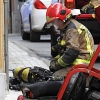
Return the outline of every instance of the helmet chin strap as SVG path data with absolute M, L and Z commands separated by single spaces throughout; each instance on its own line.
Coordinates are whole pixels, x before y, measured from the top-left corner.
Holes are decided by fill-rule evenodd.
M 72 18 L 72 14 L 71 13 L 65 18 L 66 19 L 62 21 L 65 23 L 71 19 Z
M 63 20 L 64 23 L 69 20 L 68 19 L 67 17 L 65 20 Z
M 50 23 L 48 25 L 47 23 L 47 28 L 51 28 L 49 27 L 54 26 L 55 30 L 59 30 L 58 29 L 57 25 Z

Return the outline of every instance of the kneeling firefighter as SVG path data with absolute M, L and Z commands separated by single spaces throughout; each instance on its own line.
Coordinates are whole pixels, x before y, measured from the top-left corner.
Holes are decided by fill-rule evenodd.
M 61 4 L 59 3 L 54 3 L 56 4 L 52 4 L 48 7 L 46 15 L 47 20 L 47 24 L 53 23 L 51 24 L 55 26 L 61 31 L 61 36 L 58 40 L 58 44 L 52 48 L 55 52 L 57 49 L 57 52 L 60 51 L 56 57 L 50 62 L 50 70 L 51 72 L 52 70 L 55 81 L 52 79 L 48 81 L 39 82 L 31 85 L 25 86 L 26 87 L 30 90 L 32 94 L 32 98 L 36 98 L 46 96 L 56 96 L 63 82 L 63 78 L 59 79 L 55 78 L 56 77 L 65 77 L 68 71 L 73 65 L 82 64 L 89 64 L 91 59 L 93 55 L 94 49 L 94 42 L 91 34 L 87 28 L 83 25 L 75 20 L 71 18 L 71 11 L 72 10 L 68 9 Z M 85 80 L 82 74 L 79 73 L 79 77 L 78 74 L 74 76 L 73 77 L 70 81 L 68 91 L 66 95 L 62 100 L 80 100 L 82 94 L 83 96 L 84 92 L 82 92 L 79 95 L 80 91 L 84 91 L 85 84 Z M 40 99 L 43 100 L 49 100 L 47 99 Z M 79 86 L 80 87 L 76 89 L 77 86 Z M 70 93 L 72 93 L 73 94 L 71 96 Z M 58 45 L 60 45 L 60 49 Z M 76 76 L 77 78 L 78 80 L 76 80 Z M 74 95 L 72 92 L 74 91 Z M 79 78 L 80 80 L 78 83 Z M 74 87 L 74 90 L 73 89 L 72 87 Z M 84 83 L 83 85 L 81 84 Z M 65 99 L 66 98 L 68 99 Z
M 61 32 L 61 36 L 59 40 L 58 39 L 58 44 L 59 44 L 61 48 L 62 45 L 62 50 L 59 51 L 63 51 L 63 53 L 59 53 L 50 63 L 50 70 L 54 72 L 55 72 L 54 75 L 59 76 L 66 76 L 67 72 L 71 66 L 79 64 L 89 64 L 94 52 L 94 43 L 93 38 L 91 34 L 87 28 L 85 26 L 74 19 L 71 18 L 72 14 L 71 15 L 71 10 L 66 8 L 61 4 L 57 3 L 50 6 L 47 10 L 47 15 L 46 13 L 47 18 L 47 22 L 48 24 L 52 23 L 52 25 L 56 26 Z M 51 48 L 56 51 L 59 50 L 59 46 L 56 49 L 57 45 Z

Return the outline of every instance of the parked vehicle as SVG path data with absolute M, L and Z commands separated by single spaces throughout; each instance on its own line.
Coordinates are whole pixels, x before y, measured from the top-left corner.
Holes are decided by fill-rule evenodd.
M 49 33 L 45 31 L 48 29 L 46 27 L 45 29 L 46 17 L 46 12 L 47 8 L 52 2 L 52 0 L 24 0 L 24 2 L 22 6 L 20 11 L 21 15 L 21 21 L 22 25 L 21 25 L 22 27 L 21 28 L 22 32 L 21 30 L 22 38 L 23 40 L 30 39 L 31 42 L 38 41 L 40 40 L 40 34 L 41 36 L 40 32 L 43 33 L 41 32 L 45 33 L 43 32 Z M 21 2 L 23 2 L 23 0 L 18 0 Z

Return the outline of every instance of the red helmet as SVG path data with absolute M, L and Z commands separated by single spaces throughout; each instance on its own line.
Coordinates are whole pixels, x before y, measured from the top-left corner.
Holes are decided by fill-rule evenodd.
M 71 10 L 62 5 L 63 4 L 57 3 L 53 3 L 55 4 L 51 4 L 48 8 L 46 14 L 47 23 L 50 23 L 57 19 L 60 19 L 64 21 L 66 18 L 70 17 L 71 13 Z

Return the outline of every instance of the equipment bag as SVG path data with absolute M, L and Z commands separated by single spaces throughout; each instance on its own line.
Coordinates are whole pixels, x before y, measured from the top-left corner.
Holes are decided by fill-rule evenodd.
M 38 100 L 55 100 L 57 99 L 57 95 L 63 82 L 64 81 L 46 81 L 42 82 L 39 82 L 32 85 L 28 85 L 24 87 L 26 87 L 34 94 L 34 98 L 33 100 L 37 99 Z M 86 78 L 85 78 L 83 73 L 78 73 L 74 75 L 73 75 L 69 83 L 68 87 L 67 87 L 62 99 L 63 100 L 81 100 L 85 92 L 86 80 Z
M 29 67 L 25 67 L 27 68 L 23 68 L 23 69 L 19 71 L 18 75 L 18 79 L 14 77 L 10 77 L 9 80 L 9 88 L 12 90 L 20 90 L 21 88 L 20 84 L 22 83 L 26 85 L 27 84 L 32 84 L 38 82 L 45 81 L 49 79 L 52 75 L 52 71 L 51 73 L 49 70 L 39 67 L 34 67 L 33 69 Z M 25 79 L 24 80 L 22 76 L 23 72 L 24 71 L 28 68 L 31 70 L 28 71 L 28 75 L 27 73 L 23 75 L 26 76 L 24 77 L 29 81 L 25 81 Z
M 24 86 L 23 88 L 27 88 L 31 91 L 34 96 L 35 97 L 30 97 L 29 93 L 27 93 L 27 92 L 26 90 L 27 95 L 23 95 L 26 97 L 24 98 L 29 98 L 35 100 L 33 99 L 42 100 L 50 100 L 54 99 L 57 95 L 59 90 L 62 85 L 63 81 L 42 81 L 44 82 L 39 82 L 29 85 Z
M 49 71 L 49 70 L 40 67 L 37 67 L 36 66 L 32 69 L 31 67 L 30 70 L 29 69 L 28 76 L 27 76 L 27 81 L 25 81 L 25 79 L 23 79 L 22 75 L 25 69 L 27 68 L 23 68 L 18 74 L 19 78 L 22 82 L 27 82 L 27 83 L 35 83 L 36 82 L 47 80 L 47 77 L 52 76 L 52 72 Z M 25 76 L 25 75 L 24 75 Z M 25 78 L 26 78 L 26 77 Z

